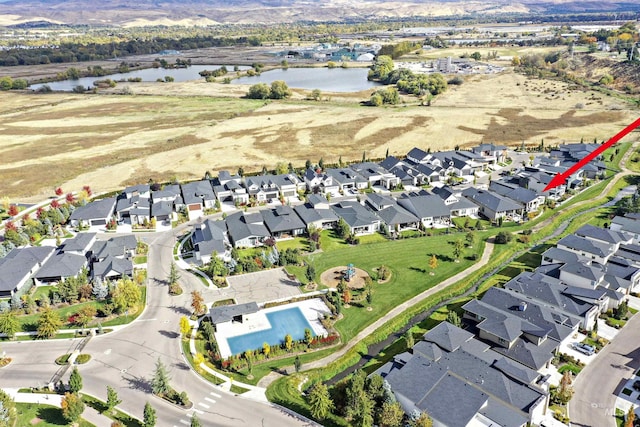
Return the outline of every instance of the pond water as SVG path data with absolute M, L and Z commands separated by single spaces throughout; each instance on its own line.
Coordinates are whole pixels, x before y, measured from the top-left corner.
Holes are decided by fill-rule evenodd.
M 199 75 L 199 72 L 206 70 L 212 71 L 221 67 L 223 65 L 194 65 L 187 68 L 177 68 L 173 69 L 153 68 L 132 71 L 127 73 L 119 73 L 111 74 L 99 77 L 85 77 L 75 80 L 70 79 L 61 81 L 46 83 L 53 91 L 72 91 L 75 86 L 81 85 L 85 87 L 92 87 L 95 81 L 107 79 L 118 81 L 123 79 L 126 80 L 130 78 L 140 78 L 146 82 L 154 82 L 158 79 L 164 79 L 165 76 L 172 76 L 176 82 L 205 79 Z M 235 76 L 234 65 L 225 65 L 228 70 L 228 76 Z M 36 90 L 45 84 L 35 84 L 30 86 L 30 89 Z M 248 66 L 237 66 L 241 70 L 246 70 L 252 67 Z
M 274 81 L 279 80 L 284 80 L 289 87 L 309 90 L 318 89 L 322 91 L 341 92 L 354 92 L 373 88 L 380 85 L 379 83 L 373 82 L 367 80 L 369 68 L 289 68 L 287 69 L 276 69 L 264 72 L 258 76 L 248 77 L 242 77 L 233 81 L 233 83 L 244 84 L 250 84 L 263 83 L 270 84 Z

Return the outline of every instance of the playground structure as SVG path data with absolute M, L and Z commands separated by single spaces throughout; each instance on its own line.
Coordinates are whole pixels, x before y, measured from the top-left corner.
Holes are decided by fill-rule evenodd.
M 343 277 L 346 282 L 350 282 L 351 280 L 355 276 L 356 272 L 354 265 L 351 263 L 349 263 L 343 273 Z

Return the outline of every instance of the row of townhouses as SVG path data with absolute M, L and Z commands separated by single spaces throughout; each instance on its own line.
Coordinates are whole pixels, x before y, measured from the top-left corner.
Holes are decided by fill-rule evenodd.
M 410 351 L 397 356 L 377 371 L 386 379 L 408 415 L 420 410 L 428 412 L 436 426 L 490 425 L 524 426 L 530 424 L 538 425 L 548 409 L 549 377 L 547 373 L 552 360 L 562 346 L 570 344 L 579 330 L 592 330 L 599 314 L 615 307 L 629 294 L 640 290 L 640 248 L 637 244 L 637 234 L 585 225 L 574 233 L 564 238 L 543 254 L 540 267 L 531 272 L 523 272 L 500 287 L 492 287 L 479 299 L 471 300 L 463 306 L 465 330 L 444 322 L 431 330 Z M 640 215 L 631 215 L 632 221 L 640 221 Z M 456 401 L 456 411 L 451 410 L 451 401 Z

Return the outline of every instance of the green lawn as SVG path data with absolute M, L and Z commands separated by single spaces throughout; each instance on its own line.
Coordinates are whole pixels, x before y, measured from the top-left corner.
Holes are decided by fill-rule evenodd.
M 63 418 L 61 409 L 53 406 L 22 403 L 16 403 L 16 407 L 18 414 L 18 421 L 17 426 L 24 427 L 28 426 L 47 427 L 66 426 L 70 424 Z M 79 427 L 95 427 L 94 425 L 84 420 L 80 420 Z M 39 422 L 35 421 L 40 418 Z
M 363 307 L 354 306 L 343 310 L 344 318 L 336 323 L 344 342 L 348 341 L 361 330 L 394 307 L 416 295 L 434 286 L 443 280 L 472 265 L 475 262 L 465 258 L 473 253 L 480 254 L 484 251 L 484 243 L 476 244 L 473 249 L 465 249 L 460 263 L 453 262 L 453 247 L 452 242 L 464 236 L 453 234 L 411 239 L 406 239 L 353 246 L 330 246 L 333 250 L 326 250 L 322 253 L 314 254 L 311 261 L 319 275 L 326 270 L 337 266 L 352 263 L 357 267 L 372 273 L 374 269 L 382 265 L 388 265 L 392 271 L 391 279 L 386 283 L 373 285 L 372 311 L 368 311 Z M 433 277 L 429 273 L 428 261 L 433 253 L 438 257 L 439 262 Z
M 138 420 L 122 412 L 116 408 L 109 413 L 106 413 L 107 406 L 105 402 L 98 399 L 94 397 L 85 394 L 81 394 L 81 398 L 86 405 L 95 409 L 107 417 L 113 420 L 122 422 L 125 427 L 143 427 L 143 424 Z
M 34 291 L 32 295 L 32 299 L 35 300 L 49 299 L 50 291 L 56 289 L 56 287 L 54 286 L 37 286 Z
M 297 237 L 289 240 L 278 241 L 276 244 L 278 251 L 281 252 L 287 249 L 298 249 L 304 251 L 308 250 L 308 238 Z
M 147 263 L 147 256 L 145 255 L 140 255 L 135 257 L 134 258 L 134 264 L 143 264 Z

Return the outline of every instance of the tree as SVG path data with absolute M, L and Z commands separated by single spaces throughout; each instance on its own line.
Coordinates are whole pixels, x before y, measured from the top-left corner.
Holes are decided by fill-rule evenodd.
M 169 384 L 170 378 L 167 372 L 166 368 L 159 357 L 156 363 L 156 367 L 154 373 L 151 383 L 152 392 L 157 395 L 164 395 L 168 393 L 171 388 Z
M 447 322 L 448 322 L 455 326 L 460 327 L 461 325 L 461 320 L 457 312 L 453 310 L 452 310 L 448 312 L 447 318 Z
M 57 187 L 55 190 L 55 195 L 57 196 L 61 196 L 64 192 L 62 188 L 61 187 Z
M 635 406 L 631 405 L 627 413 L 627 414 L 625 422 L 624 427 L 634 427 L 635 415 L 634 407 Z
M 212 277 L 219 276 L 224 276 L 228 275 L 229 271 L 222 259 L 216 254 L 218 253 L 213 253 L 207 269 L 209 273 Z
M 0 426 L 4 427 L 8 427 L 16 425 L 17 413 L 15 403 L 9 395 L 0 388 Z
M 119 397 L 116 390 L 109 386 L 107 386 L 107 393 L 106 408 L 105 412 L 110 413 L 118 404 L 122 403 L 122 401 Z
M 265 83 L 259 83 L 253 85 L 250 87 L 246 96 L 251 99 L 268 99 L 270 95 L 270 90 L 269 86 Z
M 300 372 L 300 371 L 302 364 L 301 360 L 300 360 L 299 356 L 296 356 L 295 360 L 294 358 L 294 367 L 296 372 Z
M 108 284 L 104 282 L 98 277 L 96 277 L 93 282 L 92 289 L 92 293 L 98 300 L 102 300 L 106 298 L 108 296 L 109 290 Z
M 18 205 L 12 204 L 9 208 L 7 213 L 8 215 L 13 217 L 18 215 L 19 214 L 19 210 L 17 206 Z
M 309 328 L 305 328 L 304 331 L 304 342 L 308 345 L 310 345 L 313 340 L 313 336 L 312 332 Z
M 200 427 L 202 426 L 196 413 L 194 413 L 191 419 L 190 426 L 191 427 Z
M 46 308 L 41 311 L 41 314 L 38 320 L 37 335 L 38 338 L 50 338 L 56 335 L 57 331 L 62 325 L 62 321 L 59 315 L 50 308 Z
M 142 295 L 140 287 L 134 283 L 132 279 L 126 278 L 119 279 L 112 293 L 112 299 L 117 312 L 123 313 L 130 308 L 136 307 L 141 301 Z
M 558 392 L 558 396 L 562 402 L 562 403 L 566 404 L 571 398 L 573 394 L 572 379 L 571 374 L 572 373 L 568 370 L 564 372 L 562 377 L 560 381 Z
M 191 294 L 192 299 L 191 304 L 191 306 L 194 310 L 194 314 L 199 315 L 201 315 L 205 313 L 206 307 L 204 300 L 200 291 L 192 291 Z
M 429 262 L 429 267 L 431 268 L 432 272 L 438 267 L 438 260 L 435 254 L 433 254 L 430 259 Z
M 322 93 L 320 89 L 313 89 L 309 97 L 315 101 L 320 101 L 322 96 Z
M 352 296 L 351 293 L 350 289 L 348 287 L 343 291 L 342 298 L 345 304 L 349 304 L 351 301 Z
M 476 61 L 479 61 L 481 58 L 481 53 L 477 51 L 471 54 L 470 57 Z
M 350 234 L 351 230 L 349 226 L 344 219 L 345 218 L 340 217 L 336 225 L 335 231 L 339 238 L 346 239 Z
M 61 400 L 61 404 L 62 414 L 65 419 L 70 422 L 77 422 L 84 410 L 85 406 L 80 397 L 76 394 L 67 392 Z
M 315 268 L 312 264 L 308 263 L 307 266 L 305 274 L 307 279 L 309 282 L 313 282 L 315 279 L 315 275 L 316 273 Z
M 188 318 L 186 316 L 182 316 L 180 319 L 180 331 L 183 337 L 186 338 L 191 329 Z
M 0 314 L 0 333 L 6 334 L 9 339 L 13 339 L 15 337 L 15 333 L 19 331 L 20 327 L 16 314 L 12 310 L 4 313 Z
M 271 83 L 271 85 L 269 97 L 273 99 L 283 99 L 287 98 L 291 96 L 292 92 L 284 81 L 280 80 L 276 80 Z
M 385 401 L 383 404 L 378 417 L 378 423 L 380 427 L 400 427 L 402 424 L 402 420 L 404 415 L 404 411 L 399 403 L 395 402 Z
M 307 399 L 310 406 L 311 414 L 315 419 L 324 420 L 334 407 L 334 405 L 326 385 L 318 381 L 310 390 L 307 396 Z
M 69 381 L 69 389 L 72 393 L 77 394 L 82 389 L 83 385 L 82 378 L 76 366 L 75 365 L 71 373 Z
M 266 359 L 267 357 L 268 359 L 270 352 L 271 348 L 269 344 L 266 342 L 264 342 L 263 345 L 263 353 Z
M 151 405 L 149 402 L 146 402 L 143 413 L 143 426 L 146 427 L 154 427 L 156 424 L 156 411 Z
M 415 343 L 413 335 L 411 331 L 412 330 L 407 330 L 404 335 L 406 346 L 407 349 L 411 349 L 414 345 Z
M 459 239 L 458 239 L 453 242 L 453 254 L 456 261 L 459 260 L 460 256 L 461 256 L 464 245 L 463 241 Z
M 512 234 L 508 232 L 502 231 L 496 235 L 495 239 L 495 243 L 500 244 L 504 244 L 509 243 L 512 239 Z
M 170 271 L 167 280 L 169 286 L 176 284 L 180 278 L 181 277 L 177 269 L 175 262 L 172 262 L 170 266 Z
M 471 231 L 470 231 L 466 234 L 465 239 L 469 247 L 471 247 L 474 245 L 475 241 L 475 234 Z
M 291 350 L 293 345 L 293 341 L 291 335 L 286 333 L 284 343 L 285 341 L 285 347 L 287 351 L 289 351 Z

